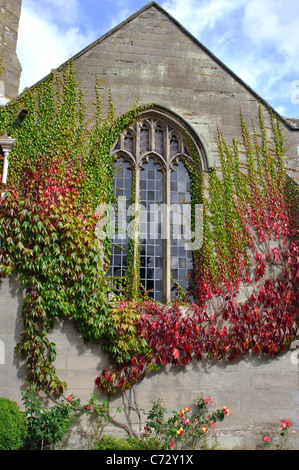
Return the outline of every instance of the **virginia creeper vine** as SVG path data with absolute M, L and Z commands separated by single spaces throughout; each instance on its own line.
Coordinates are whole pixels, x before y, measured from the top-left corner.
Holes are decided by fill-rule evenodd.
M 142 110 L 135 105 L 121 117 L 116 117 L 111 93 L 108 115 L 103 119 L 101 108 L 101 98 L 97 87 L 96 92 L 95 114 L 91 120 L 85 120 L 90 106 L 76 82 L 72 62 L 61 72 L 52 74 L 37 86 L 26 91 L 0 111 L 0 132 L 12 135 L 17 140 L 10 157 L 9 183 L 3 188 L 5 196 L 0 205 L 0 274 L 8 277 L 15 269 L 26 293 L 23 309 L 24 330 L 16 351 L 25 354 L 29 372 L 29 380 L 45 391 L 60 394 L 66 385 L 59 380 L 53 365 L 56 355 L 55 344 L 50 343 L 47 336 L 55 318 L 71 318 L 83 333 L 86 341 L 99 341 L 116 362 L 115 370 L 105 370 L 94 380 L 102 392 L 113 393 L 129 388 L 142 379 L 148 371 L 169 364 L 184 365 L 204 357 L 233 360 L 250 352 L 273 355 L 283 351 L 298 334 L 298 304 L 299 253 L 297 225 L 297 193 L 294 185 L 286 181 L 284 166 L 285 140 L 279 121 L 270 113 L 270 128 L 266 128 L 262 107 L 251 136 L 243 115 L 240 121 L 243 141 L 228 144 L 219 128 L 218 133 L 218 147 L 220 167 L 202 174 L 198 155 L 194 154 L 194 164 L 190 168 L 192 205 L 203 204 L 203 247 L 193 253 L 193 272 L 189 288 L 195 302 L 186 304 L 184 314 L 179 302 L 166 307 L 155 303 L 142 296 L 138 284 L 138 261 L 133 269 L 134 247 L 129 247 L 128 255 L 129 267 L 126 285 L 117 302 L 109 301 L 110 287 L 106 273 L 111 244 L 107 237 L 101 245 L 95 234 L 98 218 L 95 211 L 99 205 L 113 202 L 113 187 L 114 171 L 111 150 L 117 138 L 138 116 Z M 28 118 L 19 126 L 13 122 L 20 107 L 29 110 Z

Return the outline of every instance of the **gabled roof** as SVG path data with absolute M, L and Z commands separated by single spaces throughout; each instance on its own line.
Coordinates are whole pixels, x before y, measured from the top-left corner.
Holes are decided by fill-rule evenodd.
M 58 71 L 62 70 L 70 60 L 75 60 L 99 44 L 107 38 L 147 10 L 153 7 L 160 11 L 172 22 L 199 47 L 225 70 L 229 74 L 246 89 L 262 104 L 269 109 L 291 130 L 299 131 L 299 127 L 295 119 L 290 118 L 286 118 L 282 116 L 265 100 L 257 93 L 245 82 L 227 66 L 194 36 L 172 16 L 158 4 L 154 1 L 147 4 L 125 20 L 83 49 L 56 69 Z M 44 80 L 44 78 L 38 82 L 34 86 Z

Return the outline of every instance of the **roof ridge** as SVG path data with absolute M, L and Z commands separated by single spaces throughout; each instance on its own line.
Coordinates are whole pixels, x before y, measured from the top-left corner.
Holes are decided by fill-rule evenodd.
M 117 31 L 121 29 L 124 25 L 128 24 L 147 10 L 153 7 L 157 8 L 160 11 L 182 30 L 193 42 L 203 50 L 229 74 L 239 83 L 245 88 L 261 103 L 270 110 L 291 130 L 298 130 L 298 127 L 297 127 L 284 117 L 277 111 L 263 98 L 224 63 L 216 56 L 190 32 L 176 19 L 155 1 L 151 1 L 126 19 L 114 27 L 89 45 L 84 48 L 72 57 L 55 69 L 55 71 L 59 72 L 71 61 L 75 60 L 100 43 Z M 50 73 L 30 87 L 33 88 L 46 79 L 50 74 Z
M 167 12 L 158 4 L 154 1 L 151 1 L 143 7 L 134 13 L 104 34 L 74 55 L 70 58 L 65 61 L 59 66 L 52 70 L 61 71 L 70 61 L 75 60 L 88 51 L 120 29 L 126 24 L 127 24 L 144 12 L 153 6 L 167 14 Z M 51 72 L 50 72 L 28 88 L 33 88 L 43 81 L 49 76 L 50 76 Z
M 86 52 L 91 49 L 111 35 L 115 32 L 122 28 L 124 25 L 129 23 L 136 18 L 145 11 L 154 6 L 159 10 L 167 14 L 167 13 L 159 4 L 152 0 L 143 7 L 131 15 L 127 18 L 94 41 L 89 45 L 84 48 L 76 54 L 70 59 L 66 61 L 55 69 L 59 70 L 63 68 L 70 60 L 74 60 L 82 55 Z

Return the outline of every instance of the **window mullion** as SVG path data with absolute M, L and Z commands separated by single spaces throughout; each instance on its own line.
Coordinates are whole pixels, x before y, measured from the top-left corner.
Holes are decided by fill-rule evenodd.
M 139 290 L 139 273 L 137 272 L 139 268 L 139 260 L 140 256 L 139 249 L 140 227 L 140 171 L 139 164 L 137 164 L 135 170 L 135 193 L 134 222 L 134 250 L 133 271 L 134 275 L 132 280 L 133 284 L 137 283 L 138 285 L 133 285 L 132 287 L 134 292 L 137 292 Z
M 182 170 L 176 169 L 174 178 L 172 172 L 173 157 L 177 166 L 179 160 L 178 155 L 183 154 L 185 142 L 180 133 L 176 131 L 165 122 L 152 118 L 145 121 L 137 122 L 120 136 L 119 149 L 132 157 L 133 163 L 130 168 L 133 172 L 132 191 L 131 221 L 128 228 L 128 232 L 130 248 L 130 271 L 132 275 L 130 282 L 132 292 L 138 293 L 140 288 L 140 281 L 149 291 L 149 295 L 160 301 L 171 302 L 173 285 L 172 278 L 179 281 L 189 266 L 186 258 L 186 270 L 184 263 L 184 254 L 181 248 L 173 238 L 172 203 L 185 201 L 185 192 L 187 195 L 187 184 L 182 176 Z M 156 215 L 151 208 L 151 202 L 157 205 L 158 214 Z M 141 209 L 141 202 L 146 208 L 146 215 Z M 171 137 L 176 135 L 176 141 L 171 141 Z M 144 235 L 143 225 L 146 231 Z M 113 265 L 117 262 L 113 259 Z
M 163 229 L 164 233 L 163 248 L 164 251 L 163 256 L 164 271 L 163 280 L 163 293 L 166 301 L 170 301 L 171 297 L 171 241 L 170 212 L 170 169 L 168 163 L 164 175 L 164 199 L 165 210 L 163 216 Z
M 139 275 L 137 271 L 139 268 L 139 262 L 140 255 L 139 248 L 140 230 L 140 156 L 140 129 L 138 125 L 136 125 L 135 153 L 136 162 L 135 171 L 135 184 L 134 205 L 135 203 L 134 212 L 134 222 L 135 226 L 134 235 L 134 255 L 133 268 L 134 276 L 132 282 L 138 283 L 136 286 L 132 286 L 134 291 L 139 290 L 139 279 Z

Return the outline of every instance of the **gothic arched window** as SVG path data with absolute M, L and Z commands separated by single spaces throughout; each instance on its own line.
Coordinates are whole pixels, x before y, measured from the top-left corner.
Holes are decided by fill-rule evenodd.
M 125 279 L 128 268 L 128 249 L 131 238 L 134 255 L 130 262 L 134 264 L 139 273 L 140 282 L 150 297 L 157 301 L 169 301 L 177 295 L 178 289 L 187 290 L 187 279 L 192 267 L 192 253 L 189 246 L 191 231 L 191 197 L 190 188 L 191 184 L 188 165 L 192 164 L 191 150 L 184 129 L 174 125 L 159 115 L 150 114 L 145 118 L 136 122 L 121 135 L 113 150 L 115 173 L 114 195 L 115 199 L 115 234 L 112 242 L 109 275 Z M 132 219 L 134 219 L 134 230 L 132 230 Z

